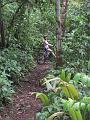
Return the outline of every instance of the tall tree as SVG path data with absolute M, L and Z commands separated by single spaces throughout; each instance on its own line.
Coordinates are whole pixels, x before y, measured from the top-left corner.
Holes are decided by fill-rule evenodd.
M 60 16 L 60 0 L 56 0 L 56 39 L 57 37 L 56 45 L 57 49 L 56 56 L 57 64 L 61 66 L 62 66 L 62 62 L 61 53 L 61 29 Z
M 62 7 L 61 9 L 60 7 L 60 0 L 56 0 L 56 20 L 57 26 L 56 27 L 56 31 L 57 45 L 57 53 L 56 54 L 57 64 L 61 66 L 63 65 L 62 57 L 61 56 L 62 50 L 61 49 L 61 45 L 63 38 L 65 30 L 65 22 L 67 10 L 67 4 L 68 0 L 62 0 Z M 61 10 L 61 12 L 60 12 L 60 8 Z M 61 15 L 60 17 L 60 13 L 61 13 Z

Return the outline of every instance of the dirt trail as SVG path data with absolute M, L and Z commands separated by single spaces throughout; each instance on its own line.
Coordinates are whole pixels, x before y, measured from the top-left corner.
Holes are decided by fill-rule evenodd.
M 27 75 L 21 80 L 23 82 L 20 82 L 21 87 L 19 86 L 17 86 L 17 91 L 13 98 L 13 103 L 11 107 L 10 108 L 4 107 L 1 113 L 1 117 L 0 120 L 30 120 L 30 118 L 32 118 L 31 120 L 36 120 L 35 116 L 36 114 L 36 112 L 40 111 L 41 107 L 42 109 L 42 105 L 40 101 L 41 100 L 36 100 L 35 97 L 35 92 L 38 92 L 43 91 L 44 87 L 39 84 L 40 79 L 44 78 L 45 74 L 46 76 L 47 70 L 49 70 L 51 66 L 48 64 L 44 64 L 46 65 L 38 65 L 32 72 Z

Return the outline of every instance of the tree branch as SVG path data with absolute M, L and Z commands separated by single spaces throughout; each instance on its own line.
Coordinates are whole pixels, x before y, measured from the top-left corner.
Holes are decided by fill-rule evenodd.
M 16 1 L 10 1 L 12 2 L 8 2 L 2 5 L 1 8 L 8 4 L 14 3 Z

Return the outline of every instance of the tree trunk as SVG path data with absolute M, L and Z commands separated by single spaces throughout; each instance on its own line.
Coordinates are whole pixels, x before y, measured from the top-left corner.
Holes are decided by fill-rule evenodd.
M 57 44 L 57 51 L 59 51 L 61 47 L 61 36 L 60 23 L 60 0 L 56 0 L 56 23 L 57 21 L 56 25 L 57 23 L 56 28 L 56 32 Z
M 63 41 L 63 37 L 65 32 L 65 23 L 67 12 L 67 6 L 68 0 L 63 0 L 62 3 L 62 7 L 61 20 L 61 37 Z
M 61 36 L 61 27 L 60 23 L 61 25 L 60 20 L 60 0 L 56 0 L 56 39 L 57 37 L 56 45 L 57 49 L 56 56 L 57 65 L 62 66 L 62 62 L 61 53 L 61 39 L 62 41 Z
M 0 21 L 0 28 L 1 40 L 1 47 L 4 48 L 5 46 L 5 39 L 4 32 L 4 28 L 3 21 Z
M 2 4 L 2 0 L 0 0 L 0 46 L 1 48 L 5 47 L 5 40 L 4 31 L 4 27 L 2 19 L 2 9 L 1 8 Z
M 57 50 L 56 55 L 57 65 L 62 66 L 63 66 L 63 61 L 61 56 L 62 52 L 61 45 L 63 38 L 65 30 L 65 23 L 67 8 L 67 4 L 68 0 L 62 0 L 62 8 L 61 17 L 60 14 L 60 0 L 56 0 L 56 23 L 57 21 L 56 31 L 57 45 Z

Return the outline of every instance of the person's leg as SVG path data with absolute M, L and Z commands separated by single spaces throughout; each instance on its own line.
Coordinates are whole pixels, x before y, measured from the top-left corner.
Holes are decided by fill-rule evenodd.
M 52 54 L 56 59 L 56 56 L 53 51 L 49 48 L 48 47 L 48 51 L 52 53 Z
M 48 51 L 45 47 L 45 56 L 47 59 L 48 55 Z

